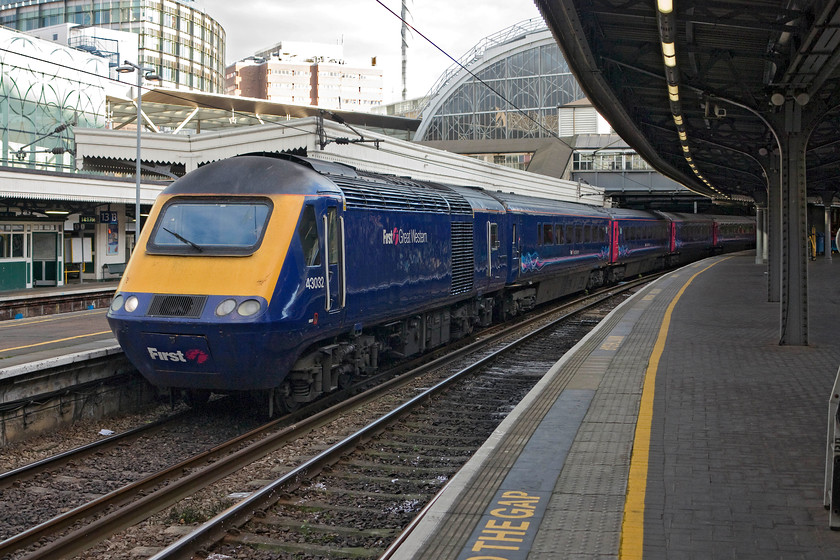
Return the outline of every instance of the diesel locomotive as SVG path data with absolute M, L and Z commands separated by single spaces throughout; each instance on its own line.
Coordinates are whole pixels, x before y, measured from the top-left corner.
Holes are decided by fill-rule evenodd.
M 193 404 L 205 401 L 212 392 L 261 391 L 269 396 L 270 407 L 291 410 L 378 368 L 381 362 L 415 355 L 465 336 L 497 319 L 513 316 L 558 297 L 724 251 L 746 249 L 755 242 L 755 221 L 750 218 L 670 214 L 597 207 L 364 172 L 345 165 L 297 156 L 247 155 L 208 164 L 173 182 L 156 200 L 108 312 L 108 322 L 129 359 L 154 386 L 182 391 Z

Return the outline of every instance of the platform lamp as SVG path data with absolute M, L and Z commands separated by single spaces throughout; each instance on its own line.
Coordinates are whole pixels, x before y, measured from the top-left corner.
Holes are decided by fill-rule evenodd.
M 141 88 L 143 79 L 160 81 L 161 77 L 154 73 L 154 68 L 142 67 L 125 60 L 122 65 L 117 67 L 116 71 L 120 73 L 129 73 L 137 71 L 137 115 L 136 126 L 137 130 L 136 151 L 136 194 L 135 217 L 136 225 L 135 237 L 139 240 L 141 226 L 140 205 L 141 173 L 141 142 L 142 116 L 142 95 Z

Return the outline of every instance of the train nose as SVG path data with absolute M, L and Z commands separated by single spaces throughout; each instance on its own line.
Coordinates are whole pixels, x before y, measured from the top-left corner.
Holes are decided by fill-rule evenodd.
M 216 369 L 215 361 L 210 350 L 207 339 L 203 336 L 172 334 L 148 333 L 141 333 L 140 338 L 141 342 L 139 350 L 144 354 L 143 358 L 155 369 L 191 373 L 214 373 Z

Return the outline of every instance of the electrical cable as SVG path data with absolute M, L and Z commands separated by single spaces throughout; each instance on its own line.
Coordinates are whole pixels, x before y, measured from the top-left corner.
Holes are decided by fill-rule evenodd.
M 0 47 L 0 52 L 4 52 L 20 56 L 29 59 L 91 76 L 102 80 L 106 80 L 127 86 L 136 87 L 136 84 L 131 84 L 106 76 L 90 71 L 74 67 L 5 48 Z M 240 112 L 228 107 L 222 107 L 211 104 L 203 104 L 205 108 L 231 112 L 231 115 L 245 117 L 254 120 L 261 121 L 254 115 Z M 262 118 L 262 123 L 272 124 L 281 127 L 308 133 L 310 131 L 297 126 L 274 121 L 269 118 Z M 188 102 L 193 101 L 184 96 L 180 96 L 168 89 L 165 94 L 177 99 Z M 0 65 L 8 66 L 32 72 L 33 69 L 6 62 L 2 62 Z M 149 92 L 154 91 L 158 88 L 154 88 L 141 85 L 140 89 Z M 278 118 L 286 118 L 281 116 L 275 116 Z
M 556 139 L 570 148 L 573 148 L 567 143 L 556 133 L 549 129 L 511 101 L 505 96 L 494 88 L 449 54 L 443 49 L 386 5 L 380 0 L 374 1 L 405 24 L 409 28 L 416 33 L 436 49 L 452 61 L 458 66 L 504 101 L 507 104 L 532 122 L 549 136 Z

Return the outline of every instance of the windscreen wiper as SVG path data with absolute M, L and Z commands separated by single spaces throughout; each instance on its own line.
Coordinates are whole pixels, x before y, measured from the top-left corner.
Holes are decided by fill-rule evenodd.
M 204 252 L 202 247 L 177 233 L 172 231 L 165 227 L 162 227 L 163 230 L 169 233 L 175 237 L 182 242 L 189 245 L 194 248 L 200 252 Z

